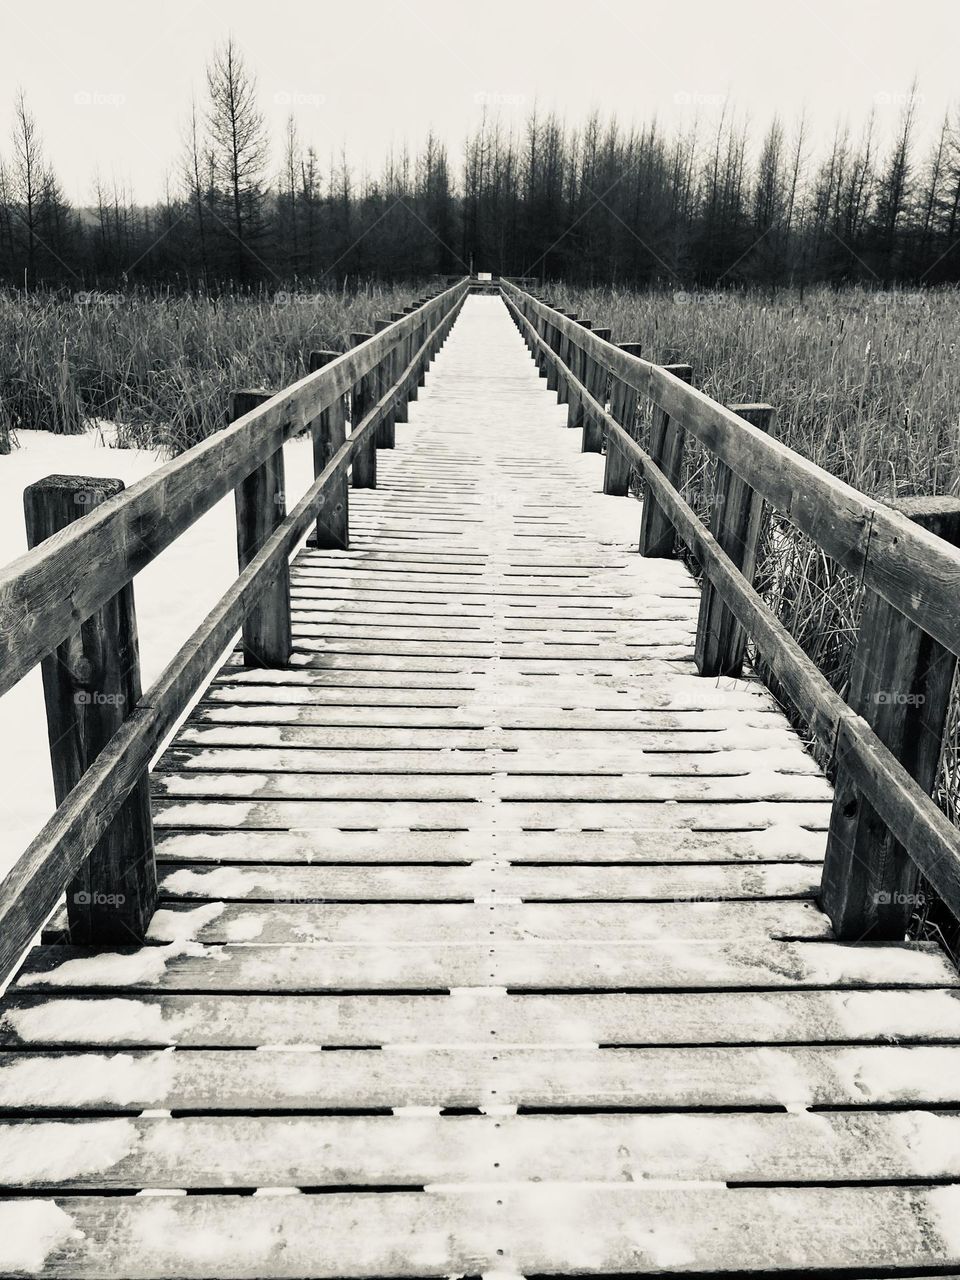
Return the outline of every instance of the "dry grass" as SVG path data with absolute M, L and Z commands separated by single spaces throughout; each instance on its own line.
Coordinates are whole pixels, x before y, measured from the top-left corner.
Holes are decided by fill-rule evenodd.
M 644 356 L 658 363 L 686 362 L 692 366 L 696 385 L 725 404 L 768 402 L 777 407 L 777 436 L 792 448 L 865 493 L 889 502 L 912 495 L 960 495 L 960 293 L 953 289 L 903 294 L 821 288 L 799 294 L 730 293 L 693 296 L 622 292 L 610 289 L 576 290 L 554 285 L 549 292 L 559 306 L 611 328 L 614 341 L 642 341 Z M 759 589 L 797 640 L 841 693 L 845 693 L 863 596 L 859 584 L 784 520 L 774 519 L 767 536 L 758 575 Z M 955 823 L 960 821 L 960 699 L 955 697 L 945 738 L 938 799 Z M 686 498 L 704 516 L 711 508 L 713 467 L 700 448 L 688 446 L 684 484 Z M 943 932 L 956 955 L 960 937 L 935 908 L 921 926 L 928 931 Z M 636 428 L 642 440 L 647 424 L 642 418 Z
M 320 292 L 214 298 L 143 293 L 79 295 L 84 299 L 0 294 L 0 438 L 16 427 L 66 433 L 80 432 L 93 419 L 116 422 L 120 444 L 149 445 L 173 456 L 224 425 L 228 391 L 241 387 L 281 388 L 304 374 L 310 349 L 346 349 L 350 331 L 372 331 L 373 319 L 403 308 L 414 298 L 414 289 L 373 286 L 356 293 Z

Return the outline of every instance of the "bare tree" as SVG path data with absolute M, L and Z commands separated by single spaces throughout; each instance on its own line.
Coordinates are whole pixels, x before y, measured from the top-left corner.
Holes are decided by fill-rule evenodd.
M 14 210 L 18 215 L 26 236 L 26 264 L 27 276 L 32 282 L 36 269 L 39 211 L 45 168 L 41 140 L 34 116 L 27 106 L 23 90 L 20 88 L 15 101 L 13 139 L 14 160 L 13 177 Z
M 268 158 L 268 145 L 263 117 L 257 104 L 255 75 L 247 68 L 242 54 L 231 35 L 224 45 L 216 49 L 207 69 L 207 83 L 209 98 L 209 129 L 213 170 L 224 205 L 223 221 L 234 240 L 232 257 L 235 271 L 240 278 L 249 273 L 255 244 L 263 235 L 264 176 Z

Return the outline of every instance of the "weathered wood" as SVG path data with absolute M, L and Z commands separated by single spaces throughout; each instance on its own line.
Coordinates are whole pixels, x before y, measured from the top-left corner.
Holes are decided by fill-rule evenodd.
M 625 496 L 629 493 L 629 487 L 633 464 L 630 458 L 617 445 L 616 438 L 604 430 L 605 465 L 604 469 L 603 492 L 608 495 Z M 632 437 L 635 425 L 638 403 L 638 393 L 626 383 L 614 376 L 612 382 L 610 414 Z M 641 342 L 627 342 L 619 344 L 619 349 L 638 358 L 641 354 Z
M 350 994 L 342 995 L 122 992 L 97 995 L 16 991 L 7 996 L 0 1019 L 0 1044 L 8 1048 L 111 1047 L 257 1048 L 262 1045 L 420 1048 L 430 1046 L 460 1047 L 475 1041 L 478 1017 L 495 1015 L 495 1030 L 504 1043 L 520 1046 L 662 1046 L 870 1044 L 949 1044 L 960 1038 L 960 985 L 954 975 L 953 986 L 941 988 L 872 988 L 856 990 L 692 991 L 667 992 L 503 993 L 492 1006 L 486 988 L 465 988 L 450 994 Z M 236 873 L 229 865 L 207 874 L 227 876 Z
M 754 580 L 758 551 L 764 525 L 765 507 L 762 498 L 724 464 L 718 462 L 711 518 L 711 530 L 719 545 L 751 585 Z M 746 638 L 744 632 L 707 577 L 703 581 L 695 654 L 695 660 L 701 675 L 713 677 L 719 675 L 739 678 L 742 672 Z M 773 434 L 776 411 L 769 405 L 731 405 L 734 412 L 760 430 Z
M 568 407 L 567 428 L 577 428 L 582 425 L 585 406 L 575 389 L 575 382 L 586 383 L 587 353 L 575 336 L 571 341 L 568 353 L 568 364 L 573 376 L 567 388 L 567 399 Z M 592 320 L 586 319 L 578 321 L 578 328 L 588 330 L 592 329 Z
M 403 333 L 382 333 L 283 390 L 237 422 L 216 433 L 85 516 L 72 528 L 64 531 L 0 569 L 0 694 L 10 688 L 45 655 L 76 630 L 77 621 L 89 617 L 222 497 L 234 490 L 252 469 L 272 456 L 282 444 L 307 426 L 375 366 Z M 425 307 L 423 323 L 435 327 L 444 315 L 451 323 L 467 289 L 463 283 L 432 299 Z M 397 327 L 415 328 L 421 317 L 413 314 Z M 21 625 L 27 616 L 32 620 L 29 629 Z
M 356 452 L 368 444 L 384 404 L 380 403 L 354 428 L 349 438 L 280 527 L 275 530 L 183 648 L 175 656 L 88 769 L 81 783 L 72 791 L 0 882 L 0 974 L 6 974 L 55 907 L 63 887 L 80 871 L 85 858 L 107 828 L 192 697 L 207 680 L 211 668 L 276 575 L 287 568 L 290 552 L 312 525 L 329 486 L 346 470 Z M 456 314 L 456 306 L 442 318 L 431 334 L 450 326 Z M 362 658 L 350 658 L 351 667 L 362 665 Z M 325 664 L 336 666 L 338 658 L 325 658 Z
M 30 1241 L 30 1258 L 0 1253 L 1 1271 L 83 1275 L 200 1276 L 524 1274 L 903 1270 L 945 1266 L 935 1179 L 955 1179 L 956 1092 L 960 978 L 934 945 L 841 946 L 810 899 L 831 813 L 826 784 L 760 682 L 699 680 L 692 659 L 698 592 L 685 565 L 633 556 L 635 507 L 596 500 L 597 469 L 562 435 L 501 309 L 485 298 L 469 310 L 408 450 L 385 458 L 382 494 L 354 496 L 355 551 L 314 551 L 298 556 L 291 669 L 245 671 L 234 653 L 159 764 L 157 808 L 163 901 L 145 947 L 112 953 L 49 943 L 32 952 L 0 1011 L 0 1176 L 11 1197 L 9 1241 Z M 46 864 L 60 868 L 170 724 L 279 562 L 316 519 L 319 504 L 449 330 L 451 312 L 438 322 L 223 603 L 115 737 L 78 825 L 62 812 L 45 838 Z M 603 403 L 604 389 L 567 371 L 572 392 L 646 481 L 730 597 L 737 618 L 767 640 L 771 621 L 729 559 Z M 825 699 L 821 729 L 832 723 L 839 756 L 894 794 L 903 790 L 865 724 Z M 18 871 L 16 902 L 0 889 L 0 949 L 38 906 L 28 892 L 38 851 Z M 533 302 L 513 314 L 534 357 L 554 358 Z M 905 839 L 932 860 L 937 836 L 913 798 Z M 815 699 L 823 692 L 801 665 L 795 682 Z M 582 350 L 596 364 L 595 335 L 581 329 Z M 829 1226 L 829 1244 L 807 1229 L 809 1217 Z M 486 1112 L 459 1118 L 434 1112 L 442 1107 Z M 271 1187 L 304 1191 L 271 1203 Z M 544 455 L 555 492 L 543 493 Z M 173 1185 L 190 1196 L 154 1198 Z
M 560 330 L 557 398 L 559 403 L 566 403 L 569 397 L 568 386 L 564 371 L 570 364 L 574 349 L 573 340 L 578 324 L 578 314 L 574 312 L 565 312 L 561 313 L 569 323 Z
M 686 433 L 682 422 L 670 417 L 663 409 L 654 405 L 651 423 L 649 457 L 673 488 L 679 492 L 682 482 L 685 437 Z M 656 498 L 647 491 L 642 502 L 639 548 L 640 554 L 646 557 L 672 558 L 675 553 L 676 532 L 668 514 L 657 502 Z M 664 367 L 666 372 L 687 384 L 693 379 L 690 365 L 678 364 Z
M 376 391 L 374 399 L 380 399 L 395 383 L 400 371 L 395 353 L 391 352 L 384 357 L 376 373 Z M 377 448 L 395 448 L 395 433 L 396 409 L 391 409 L 382 419 L 377 434 Z M 379 318 L 374 321 L 375 333 L 381 333 L 391 328 L 391 320 Z
M 347 549 L 349 545 L 349 485 L 345 473 L 333 483 L 318 514 L 315 532 L 309 544 L 319 549 L 326 548 Z M 336 403 L 321 413 L 311 425 L 313 445 L 314 475 L 319 476 L 346 440 L 346 400 L 341 396 Z M 314 372 L 338 357 L 338 353 L 331 351 L 311 351 L 309 358 L 309 372 Z
M 397 380 L 410 362 L 413 353 L 412 338 L 406 337 L 399 342 L 392 357 L 394 368 L 393 381 Z M 394 422 L 406 423 L 408 421 L 407 402 L 410 396 L 405 392 L 397 398 L 394 409 Z M 391 325 L 403 319 L 406 313 L 402 311 L 391 311 L 389 319 Z
M 960 1197 L 955 1186 L 726 1187 L 718 1181 L 680 1185 L 640 1181 L 634 1186 L 518 1184 L 502 1190 L 437 1183 L 425 1194 L 351 1192 L 254 1198 L 234 1195 L 186 1196 L 159 1199 L 95 1195 L 12 1201 L 11 1222 L 27 1213 L 45 1229 L 43 1252 L 24 1253 L 12 1228 L 0 1244 L 0 1267 L 14 1275 L 22 1271 L 21 1259 L 43 1258 L 31 1271 L 47 1280 L 93 1280 L 123 1273 L 135 1256 L 139 1280 L 271 1276 L 288 1280 L 496 1273 L 507 1259 L 520 1275 L 662 1275 L 679 1267 L 702 1274 L 796 1273 L 800 1258 L 806 1274 L 841 1274 L 857 1259 L 860 1275 L 892 1268 L 898 1276 L 933 1265 L 942 1276 L 960 1263 L 954 1227 Z
M 281 448 L 246 477 L 237 488 L 235 497 L 239 570 L 243 571 L 268 539 L 283 522 L 286 514 L 283 449 Z M 290 612 L 290 589 L 289 568 L 285 563 L 262 595 L 261 602 L 245 616 L 242 631 L 242 647 L 244 664 L 249 667 L 277 667 L 287 664 L 292 646 Z M 271 398 L 272 393 L 265 391 L 238 390 L 231 393 L 230 418 L 233 422 Z
M 15 990 L 65 993 L 70 990 L 231 991 L 237 992 L 448 991 L 471 986 L 533 991 L 674 990 L 702 989 L 707 974 L 711 990 L 763 990 L 832 987 L 855 989 L 893 983 L 900 987 L 946 988 L 956 983 L 956 975 L 949 961 L 936 945 L 876 949 L 825 942 L 707 942 L 582 943 L 510 942 L 494 945 L 493 965 L 487 943 L 337 944 L 261 945 L 251 942 L 240 946 L 144 948 L 103 965 L 94 952 L 68 947 L 36 947 L 29 954 Z M 955 1080 L 960 1051 L 956 1046 L 937 1066 L 955 1076 L 943 1075 L 938 1100 L 959 1102 Z M 25 1083 L 40 1106 L 48 1084 L 22 1067 Z M 47 1105 L 58 1105 L 51 1088 Z M 648 1087 L 645 1074 L 636 1087 Z M 666 1082 L 663 1101 L 671 1096 Z M 170 1105 L 145 1101 L 144 1106 Z
M 916 1174 L 916 1151 L 929 1143 L 928 1178 L 948 1179 L 960 1177 L 960 1117 L 886 1112 L 812 1114 L 801 1113 L 479 1116 L 204 1116 L 52 1121 L 0 1121 L 0 1172 L 4 1185 L 27 1189 L 137 1190 L 143 1186 L 175 1185 L 189 1190 L 254 1189 L 263 1186 L 418 1188 L 434 1184 L 492 1183 L 508 1193 L 511 1183 L 622 1183 L 647 1179 L 695 1182 L 841 1182 L 900 1179 L 911 1182 Z M 82 1148 L 99 1144 L 105 1149 L 99 1168 L 91 1168 Z M 59 1145 L 66 1149 L 63 1159 L 50 1157 Z
M 41 663 L 55 801 L 62 804 L 138 703 L 141 695 L 138 637 L 132 585 L 128 584 Z M 77 945 L 123 945 L 144 939 L 157 898 L 153 835 L 148 780 L 144 770 L 109 826 L 93 846 L 81 868 L 65 887 L 70 938 Z M 79 476 L 51 476 L 27 487 L 24 493 L 27 542 L 31 549 L 123 490 L 123 481 Z
M 943 735 L 952 697 L 956 658 L 873 592 L 866 592 L 847 699 L 852 710 L 862 716 L 926 794 L 932 794 L 937 784 Z M 836 780 L 836 792 L 823 875 L 822 901 L 840 938 L 901 938 L 922 902 L 917 866 L 846 771 L 840 770 Z M 949 498 L 916 499 L 900 503 L 900 510 L 923 527 L 956 545 L 960 544 L 960 500 Z
M 654 364 L 630 356 L 586 333 L 560 312 L 550 313 L 565 342 L 574 334 L 592 357 L 605 365 L 609 372 L 654 401 L 669 417 L 678 419 L 687 431 L 840 564 L 954 654 L 960 653 L 960 550 L 929 533 L 892 508 L 861 493 L 774 439 L 746 424 L 724 406 Z M 507 281 L 502 282 L 509 306 L 520 293 Z
M 355 430 L 378 398 L 379 373 L 375 370 L 363 377 L 354 385 L 351 395 L 351 431 Z M 377 438 L 373 437 L 353 458 L 351 469 L 351 483 L 353 488 L 376 488 L 377 478 Z M 372 335 L 355 332 L 350 335 L 351 346 L 361 347 Z
M 600 364 L 590 357 L 585 357 L 585 384 L 592 398 L 601 404 L 606 406 L 608 375 L 606 369 Z M 582 416 L 583 431 L 581 448 L 583 452 L 602 453 L 603 441 L 602 420 L 598 418 L 584 404 Z M 600 327 L 594 329 L 594 335 L 605 341 L 609 341 L 611 329 Z
M 947 903 L 960 904 L 960 834 L 862 718 L 852 712 L 731 562 L 710 533 L 647 454 L 613 419 L 605 415 L 608 430 L 642 469 L 646 483 L 737 618 L 749 635 L 819 741 L 834 753 L 890 829 Z M 744 422 L 742 430 L 765 440 L 763 434 Z M 531 821 L 547 815 L 517 814 Z M 895 513 L 907 525 L 910 521 Z

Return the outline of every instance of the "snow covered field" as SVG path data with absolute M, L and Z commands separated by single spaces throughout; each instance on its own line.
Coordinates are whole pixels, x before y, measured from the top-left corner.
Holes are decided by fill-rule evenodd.
M 149 686 L 237 575 L 234 499 L 228 495 L 134 579 L 144 689 Z M 0 875 L 4 874 L 54 810 L 53 794 L 40 673 L 38 667 L 0 700 Z M 20 447 L 0 459 L 0 563 L 6 564 L 26 550 L 22 497 L 24 487 L 52 473 L 121 478 L 128 486 L 144 477 L 165 461 L 149 451 L 110 448 L 104 433 L 93 429 L 82 436 L 60 436 L 45 432 L 19 431 L 15 437 Z M 313 477 L 310 440 L 306 436 L 285 446 L 286 486 L 288 509 L 302 496 Z

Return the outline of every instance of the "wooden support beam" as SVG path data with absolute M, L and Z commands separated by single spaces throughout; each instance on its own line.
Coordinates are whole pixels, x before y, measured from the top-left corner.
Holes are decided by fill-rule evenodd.
M 649 454 L 654 463 L 677 490 L 681 489 L 685 430 L 662 409 L 655 405 L 652 416 Z M 676 536 L 674 527 L 665 511 L 650 493 L 646 491 L 642 505 L 639 551 L 642 556 L 657 558 L 672 558 L 675 553 Z M 667 371 L 686 383 L 692 382 L 692 369 L 687 363 L 664 366 Z
M 628 495 L 633 463 L 611 436 L 607 433 L 605 441 L 605 461 L 603 493 L 615 496 Z M 638 391 L 615 377 L 612 381 L 610 415 L 632 435 L 634 428 L 638 403 Z M 619 349 L 637 357 L 641 356 L 641 342 L 627 342 L 618 344 Z
M 347 549 L 349 545 L 348 481 L 345 473 L 331 487 L 325 504 L 318 513 L 315 533 L 308 541 L 308 545 L 319 548 Z M 313 447 L 314 477 L 319 476 L 333 456 L 346 440 L 346 401 L 342 396 L 336 404 L 325 410 L 311 424 Z M 308 369 L 313 372 L 335 359 L 340 353 L 327 350 L 310 352 Z
M 356 427 L 377 400 L 378 375 L 372 370 L 354 385 L 351 396 L 351 429 Z M 375 435 L 353 458 L 351 469 L 351 482 L 353 487 L 362 488 L 376 488 L 376 453 L 377 443 Z M 355 332 L 350 335 L 351 347 L 357 347 L 374 335 L 366 333 Z
M 606 368 L 598 361 L 587 356 L 585 385 L 592 397 L 602 405 L 606 406 L 608 376 Z M 603 437 L 602 423 L 592 413 L 584 412 L 583 419 L 582 452 L 602 453 Z M 599 327 L 593 330 L 594 334 L 605 341 L 610 341 L 611 328 Z
M 406 338 L 401 340 L 394 353 L 394 381 L 409 364 L 414 349 L 411 338 Z M 417 398 L 408 391 L 398 401 L 395 408 L 395 422 L 408 423 L 408 411 L 407 406 L 408 400 Z M 391 312 L 390 317 L 391 324 L 399 321 L 407 314 L 405 310 Z
M 377 385 L 375 400 L 383 396 L 393 384 L 396 378 L 396 352 L 392 351 L 385 355 L 376 372 Z M 376 433 L 377 448 L 395 448 L 395 412 L 392 410 L 383 416 Z M 376 318 L 374 329 L 375 333 L 382 332 L 390 327 L 392 321 L 382 318 Z
M 768 511 L 762 499 L 753 489 L 722 462 L 718 462 L 710 530 L 721 547 L 752 586 L 755 574 L 758 548 Z M 695 653 L 695 661 L 701 675 L 741 677 L 746 639 L 744 631 L 711 583 L 709 577 L 703 579 Z M 746 404 L 728 406 L 748 423 L 769 434 L 774 434 L 775 411 L 771 405 Z
M 949 709 L 957 659 L 873 591 L 866 591 L 847 702 L 865 720 L 928 796 L 936 787 L 943 735 Z M 837 937 L 845 941 L 902 939 L 919 900 L 917 867 L 842 767 L 838 771 L 821 887 L 821 905 L 830 917 Z M 914 498 L 894 504 L 904 515 L 954 545 L 960 545 L 960 500 L 953 498 Z
M 283 451 L 281 447 L 247 476 L 235 491 L 239 571 L 244 569 L 283 520 L 286 514 Z M 289 569 L 285 566 L 272 585 L 265 590 L 261 601 L 245 618 L 242 631 L 242 647 L 245 666 L 257 668 L 284 667 L 289 660 L 292 644 L 290 609 Z M 273 396 L 273 392 L 243 389 L 232 392 L 230 403 L 230 422 L 235 421 Z
M 558 382 L 557 391 L 559 403 L 566 403 L 568 398 L 568 385 L 563 373 L 563 366 L 568 366 L 570 362 L 572 349 L 572 342 L 570 336 L 566 334 L 562 334 L 560 339 L 559 352 L 560 367 L 558 371 Z M 572 322 L 578 322 L 578 313 L 564 312 L 565 317 Z
M 578 345 L 572 344 L 568 364 L 574 377 L 581 383 L 585 382 L 587 357 L 584 349 Z M 583 407 L 580 402 L 580 398 L 574 389 L 568 387 L 568 407 L 567 428 L 581 427 L 583 420 Z M 588 320 L 579 321 L 581 327 L 588 330 L 592 329 L 592 321 Z
M 133 586 L 129 582 L 41 662 L 55 800 L 59 807 L 142 697 Z M 97 840 L 78 874 L 66 886 L 66 900 L 70 942 L 82 946 L 116 946 L 142 942 L 158 899 L 148 777 L 145 769 L 103 835 Z M 121 480 L 53 475 L 29 486 L 23 494 L 28 547 L 32 548 L 125 490 Z

